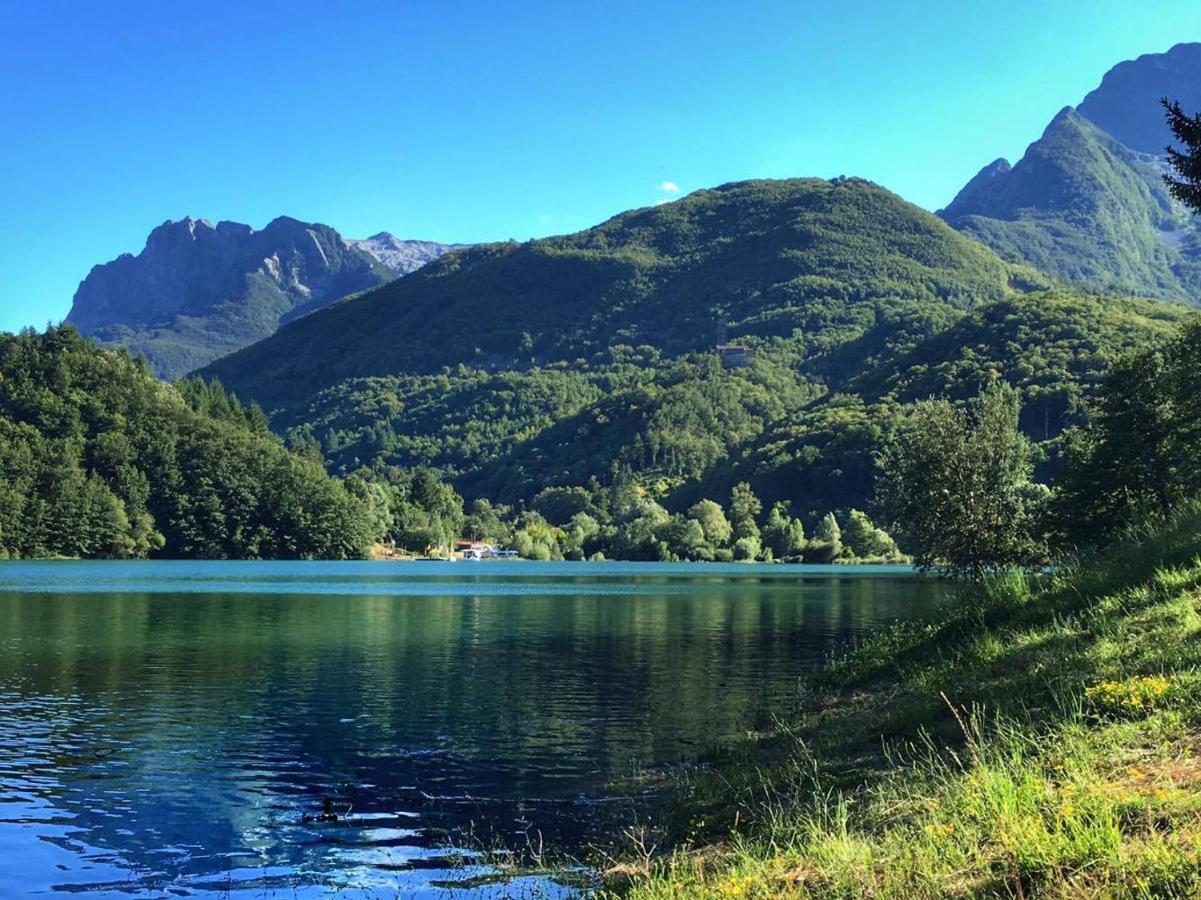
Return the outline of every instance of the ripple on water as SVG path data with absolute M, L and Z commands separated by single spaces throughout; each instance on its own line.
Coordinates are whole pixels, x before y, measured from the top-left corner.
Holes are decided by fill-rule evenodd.
M 632 768 L 678 762 L 703 745 L 767 720 L 795 699 L 798 678 L 840 644 L 879 624 L 934 609 L 936 594 L 897 573 L 790 573 L 787 568 L 365 566 L 352 564 L 0 564 L 0 576 L 0 858 L 21 860 L 20 868 L 0 864 L 0 898 L 64 892 L 116 897 L 384 896 L 485 898 L 574 896 L 572 887 L 516 874 L 504 856 L 461 849 L 541 841 L 552 847 L 575 848 L 630 805 L 607 786 Z

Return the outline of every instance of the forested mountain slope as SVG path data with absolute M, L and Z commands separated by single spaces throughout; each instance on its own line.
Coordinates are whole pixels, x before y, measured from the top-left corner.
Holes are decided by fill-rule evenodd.
M 1170 331 L 1184 311 L 1167 303 L 1034 290 L 1048 284 L 1028 269 L 1010 266 L 936 219 L 866 181 L 748 182 L 699 193 L 667 206 L 628 213 L 581 234 L 522 245 L 482 246 L 450 255 L 404 280 L 316 314 L 206 370 L 271 409 L 274 427 L 301 443 L 318 445 L 335 471 L 350 473 L 362 466 L 433 466 L 447 473 L 464 495 L 508 503 L 528 502 L 545 489 L 604 485 L 625 472 L 670 508 L 678 509 L 703 496 L 725 497 L 739 481 L 749 481 L 765 502 L 787 501 L 800 513 L 869 504 L 874 482 L 874 455 L 904 403 L 929 395 L 969 396 L 995 376 L 1010 379 L 1026 392 L 1025 427 L 1054 460 L 1056 435 L 1080 416 L 1104 363 L 1132 345 Z M 721 337 L 754 350 L 742 365 L 725 364 L 714 347 Z
M 591 359 L 615 346 L 649 346 L 666 355 L 708 350 L 723 339 L 787 348 L 797 361 L 824 358 L 827 377 L 841 377 L 862 364 L 862 358 L 913 342 L 965 309 L 1005 296 L 1015 283 L 1039 282 L 1039 277 L 1007 265 L 982 246 L 954 232 L 935 217 L 864 180 L 799 180 L 743 182 L 698 192 L 668 205 L 628 212 L 578 234 L 529 242 L 480 246 L 449 254 L 406 278 L 293 323 L 271 338 L 219 361 L 203 370 L 271 409 L 296 404 L 352 377 L 430 374 L 459 364 L 490 371 Z M 837 352 L 860 340 L 852 360 Z
M 1115 67 L 1077 109 L 1063 109 L 1015 166 L 998 159 L 976 176 L 940 214 L 956 228 L 990 246 L 1007 260 L 1029 264 L 1058 279 L 1088 288 L 1201 304 L 1201 240 L 1191 216 L 1171 199 L 1162 181 L 1165 148 L 1171 139 L 1158 101 L 1165 96 L 1179 99 L 1191 109 L 1201 105 L 1201 44 L 1181 44 L 1165 54 L 1148 55 Z
M 126 557 L 342 558 L 362 556 L 372 538 L 367 508 L 317 464 L 287 451 L 267 429 L 262 413 L 231 400 L 220 388 L 193 382 L 175 388 L 160 381 L 123 351 L 101 349 L 68 327 L 40 334 L 0 335 L 0 558 L 53 556 Z

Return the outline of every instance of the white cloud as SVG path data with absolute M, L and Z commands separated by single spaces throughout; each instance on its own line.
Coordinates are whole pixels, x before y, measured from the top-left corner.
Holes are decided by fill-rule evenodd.
M 655 204 L 657 206 L 662 206 L 670 203 L 673 201 L 669 198 L 662 198 L 657 200 Z
M 668 193 L 675 194 L 680 192 L 680 188 L 677 183 L 670 181 L 663 181 L 659 186 L 660 190 Z

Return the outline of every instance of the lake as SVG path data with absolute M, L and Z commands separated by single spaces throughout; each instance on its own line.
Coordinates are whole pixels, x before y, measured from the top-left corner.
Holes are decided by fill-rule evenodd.
M 800 678 L 841 645 L 891 621 L 932 615 L 945 589 L 901 569 L 747 565 L 487 562 L 355 563 L 188 562 L 4 562 L 0 572 L 0 898 L 65 892 L 114 897 L 567 897 L 572 887 L 532 876 L 507 876 L 477 849 L 538 842 L 578 852 L 592 829 L 629 804 L 612 786 L 638 769 L 677 763 L 793 708 Z

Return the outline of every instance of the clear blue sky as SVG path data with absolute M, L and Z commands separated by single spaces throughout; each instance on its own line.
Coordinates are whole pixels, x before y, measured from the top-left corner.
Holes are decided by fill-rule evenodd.
M 151 227 L 187 215 L 262 225 L 279 214 L 324 222 L 355 238 L 386 229 L 404 237 L 475 242 L 569 232 L 669 195 L 664 181 L 687 191 L 743 178 L 851 174 L 872 178 L 926 208 L 939 208 L 981 165 L 1002 154 L 1015 160 L 1061 106 L 1077 103 L 1114 62 L 1201 37 L 1201 5 L 1194 0 L 1158 0 L 1153 6 L 1121 0 L 1056 0 L 1050 3 L 874 0 L 723 2 L 541 2 L 246 2 L 0 1 L 0 330 L 60 320 L 90 265 L 141 249 Z

